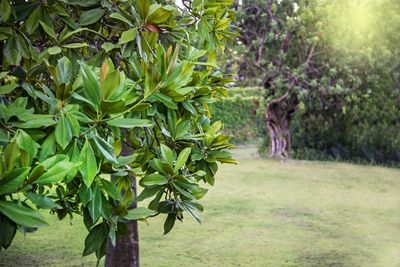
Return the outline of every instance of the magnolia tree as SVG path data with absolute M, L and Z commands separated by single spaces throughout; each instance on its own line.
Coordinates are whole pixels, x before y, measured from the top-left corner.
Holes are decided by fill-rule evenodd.
M 186 214 L 199 222 L 202 206 L 198 201 L 208 192 L 200 183 L 214 184 L 214 177 L 218 169 L 217 162 L 235 163 L 228 151 L 231 147 L 228 136 L 222 135 L 222 122 L 211 122 L 208 104 L 227 93 L 225 84 L 229 82 L 218 69 L 215 59 L 218 52 L 223 50 L 227 39 L 235 35 L 228 30 L 234 13 L 228 8 L 232 1 L 206 0 L 183 1 L 186 7 L 181 8 L 171 1 L 121 0 L 50 0 L 44 1 L 0 0 L 0 29 L 0 139 L 0 247 L 8 249 L 17 231 L 28 232 L 48 224 L 39 209 L 48 210 L 62 219 L 69 215 L 80 214 L 88 231 L 83 255 L 95 254 L 99 260 L 107 253 L 106 266 L 139 266 L 136 221 L 161 214 L 165 215 L 164 234 L 168 233 L 173 227 L 176 220 L 182 220 Z M 136 207 L 136 202 L 151 199 L 147 207 Z M 140 194 L 136 195 L 136 178 L 143 189 Z

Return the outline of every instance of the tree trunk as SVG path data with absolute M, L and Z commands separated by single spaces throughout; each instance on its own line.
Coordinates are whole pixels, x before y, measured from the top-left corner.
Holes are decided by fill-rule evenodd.
M 139 254 L 139 244 L 138 229 L 137 220 L 126 222 L 127 230 L 126 235 L 116 237 L 116 247 L 113 246 L 110 240 L 108 240 L 107 248 L 107 252 L 105 262 L 106 267 L 140 267 Z M 124 143 L 121 155 L 126 156 L 131 154 L 130 148 Z M 132 189 L 136 197 L 136 180 L 135 176 L 131 176 L 132 182 Z M 137 207 L 136 199 L 130 207 L 131 209 Z
M 290 121 L 291 114 L 280 107 L 278 103 L 269 103 L 266 108 L 266 125 L 269 133 L 270 141 L 270 147 L 269 156 L 277 158 L 290 158 L 291 144 Z

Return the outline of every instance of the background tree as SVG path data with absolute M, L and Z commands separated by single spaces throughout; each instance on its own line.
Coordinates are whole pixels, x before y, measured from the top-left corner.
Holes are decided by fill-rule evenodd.
M 358 3 L 351 1 L 277 1 L 270 1 L 244 1 L 239 8 L 238 26 L 242 27 L 242 34 L 238 45 L 240 63 L 239 74 L 240 80 L 252 80 L 264 85 L 265 91 L 265 116 L 269 132 L 270 148 L 270 156 L 289 157 L 291 145 L 291 122 L 295 114 L 302 114 L 301 123 L 296 123 L 296 129 L 304 133 L 303 137 L 321 134 L 317 127 L 327 122 L 334 129 L 342 125 L 343 117 L 355 103 L 361 101 L 370 87 L 366 81 L 375 72 L 379 77 L 379 62 L 386 61 L 394 56 L 395 50 L 383 42 L 395 43 L 386 38 L 392 30 L 384 29 L 389 25 L 396 25 L 393 20 L 389 22 L 384 16 L 383 6 L 398 10 L 397 4 L 385 3 Z M 320 118 L 309 122 L 310 128 L 305 126 L 307 118 Z M 393 74 L 393 63 L 385 71 Z M 393 93 L 393 84 L 388 90 Z M 321 136 L 314 142 L 321 142 Z M 328 136 L 334 135 L 325 131 Z M 374 92 L 380 94 L 378 89 Z
M 62 219 L 68 215 L 81 214 L 88 230 L 83 255 L 95 253 L 99 260 L 107 253 L 107 239 L 109 248 L 106 266 L 139 266 L 136 221 L 160 214 L 167 214 L 164 229 L 165 235 L 185 213 L 200 222 L 199 213 L 204 209 L 198 201 L 208 190 L 199 186 L 201 181 L 213 185 L 218 162 L 235 163 L 229 152 L 229 137 L 222 135 L 222 122 L 210 123 L 208 105 L 214 98 L 225 95 L 227 79 L 219 72 L 215 62 L 216 50 L 223 50 L 226 40 L 234 35 L 227 30 L 234 15 L 228 8 L 232 1 L 186 1 L 189 8 L 184 13 L 170 1 L 109 1 L 105 0 L 75 1 L 47 1 L 1 0 L 0 27 L 1 64 L 0 79 L 0 242 L 2 249 L 10 246 L 17 229 L 25 233 L 47 224 L 38 209 L 48 209 Z M 152 198 L 147 208 L 135 206 L 135 202 Z M 139 178 L 143 191 L 137 197 L 135 178 Z

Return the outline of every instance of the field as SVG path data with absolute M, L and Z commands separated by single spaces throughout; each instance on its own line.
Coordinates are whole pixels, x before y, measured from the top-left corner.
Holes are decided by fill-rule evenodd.
M 163 237 L 162 230 L 163 218 L 150 219 L 149 224 L 140 223 L 141 261 L 143 266 L 172 266 L 313 266 L 400 266 L 400 170 L 340 163 L 329 163 L 298 161 L 284 162 L 251 158 L 251 149 L 241 149 L 236 153 L 241 162 L 238 166 L 223 165 L 216 181 L 216 186 L 210 190 L 203 202 L 206 208 L 202 216 L 203 224 L 199 225 L 186 216 L 184 224 L 179 223 L 169 235 Z M 69 219 L 59 223 L 55 218 L 48 216 L 51 225 L 25 237 L 18 233 L 15 242 L 8 250 L 0 252 L 0 266 L 95 266 L 96 261 L 94 256 L 81 258 L 86 231 L 78 215 L 74 218 L 71 226 Z

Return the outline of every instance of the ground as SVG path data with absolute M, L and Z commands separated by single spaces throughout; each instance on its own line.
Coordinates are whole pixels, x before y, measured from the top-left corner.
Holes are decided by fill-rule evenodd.
M 203 223 L 199 225 L 186 216 L 183 224 L 178 223 L 170 234 L 163 236 L 162 229 L 163 217 L 149 220 L 149 225 L 140 222 L 141 261 L 143 267 L 206 266 L 379 266 L 385 267 L 400 266 L 400 169 L 395 169 L 338 163 L 295 161 L 283 162 L 253 158 L 253 149 L 241 149 L 236 152 L 240 161 L 240 165 L 222 165 L 214 186 L 202 202 L 206 208 L 202 216 Z M 86 231 L 78 215 L 73 219 L 71 227 L 69 219 L 59 223 L 54 217 L 48 216 L 51 225 L 25 237 L 18 233 L 15 242 L 8 250 L 0 252 L 0 266 L 95 266 L 95 256 L 81 258 Z

